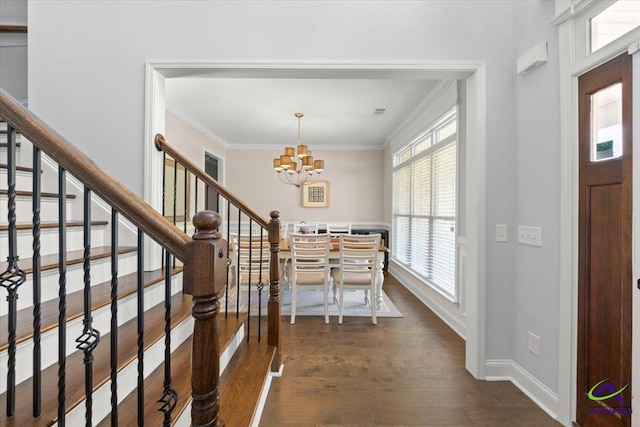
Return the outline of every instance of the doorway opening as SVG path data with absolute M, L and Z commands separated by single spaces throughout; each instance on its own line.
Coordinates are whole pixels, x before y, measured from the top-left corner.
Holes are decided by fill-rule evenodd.
M 205 168 L 205 172 L 210 176 L 217 181 L 219 181 L 219 165 L 220 159 L 210 154 L 205 152 L 204 160 Z M 219 208 L 219 193 L 213 188 L 207 185 L 207 189 L 205 195 L 205 209 L 220 213 Z

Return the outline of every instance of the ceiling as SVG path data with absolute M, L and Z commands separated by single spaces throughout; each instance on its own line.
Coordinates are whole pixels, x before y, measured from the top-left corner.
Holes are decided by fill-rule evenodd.
M 167 78 L 165 95 L 167 108 L 175 114 L 208 133 L 224 145 L 231 148 L 277 148 L 296 145 L 297 120 L 294 114 L 299 111 L 305 115 L 301 120 L 301 142 L 313 148 L 335 149 L 362 148 L 380 148 L 386 145 L 388 137 L 426 97 L 438 83 L 437 79 L 375 78 L 261 78 L 193 77 Z M 375 114 L 375 109 L 385 109 L 384 114 Z

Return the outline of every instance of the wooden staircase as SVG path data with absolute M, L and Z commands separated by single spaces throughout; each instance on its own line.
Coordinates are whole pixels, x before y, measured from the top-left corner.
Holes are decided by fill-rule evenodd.
M 228 260 L 206 261 L 223 257 L 223 240 L 214 236 L 217 228 L 215 217 L 204 215 L 195 225 L 197 236 L 192 240 L 155 211 L 151 212 L 125 188 L 122 195 L 107 194 L 94 176 L 84 178 L 81 168 L 63 166 L 75 175 L 63 179 L 62 191 L 51 185 L 60 179 L 50 163 L 16 164 L 16 158 L 31 161 L 39 156 L 25 136 L 11 146 L 6 124 L 0 128 L 0 173 L 0 251 L 5 262 L 0 262 L 1 286 L 6 289 L 17 265 L 26 278 L 18 287 L 15 312 L 6 304 L 0 304 L 0 426 L 98 425 L 207 425 L 212 420 L 223 420 L 228 427 L 258 425 L 260 404 L 269 385 L 271 372 L 279 367 L 279 322 L 279 301 L 270 301 L 268 340 L 247 340 L 247 314 L 230 311 L 216 315 L 216 296 L 225 292 L 223 280 L 228 283 Z M 0 120 L 15 121 L 12 125 L 27 135 L 43 152 L 50 141 L 27 124 L 10 116 L 19 108 L 0 88 Z M 165 248 L 157 267 L 145 268 L 142 231 Z M 87 337 L 87 330 L 99 330 L 99 339 L 84 346 L 77 341 Z M 65 161 L 60 148 L 53 143 L 50 154 L 56 163 Z M 206 264 L 217 269 L 215 274 L 202 273 L 193 266 Z M 268 229 L 277 231 L 273 240 L 279 242 L 277 216 Z M 37 221 L 33 212 L 33 197 L 40 201 Z M 276 265 L 270 288 L 278 290 Z M 34 176 L 39 176 L 37 187 L 43 186 L 48 191 L 35 191 Z M 108 190 L 120 190 L 114 183 L 103 185 Z M 87 196 L 79 185 L 94 190 Z M 237 204 L 238 200 L 230 193 L 228 199 Z M 192 396 L 198 396 L 190 412 Z M 213 361 L 206 359 L 215 349 Z M 227 190 L 216 188 L 223 196 Z M 133 203 L 121 201 L 133 197 Z

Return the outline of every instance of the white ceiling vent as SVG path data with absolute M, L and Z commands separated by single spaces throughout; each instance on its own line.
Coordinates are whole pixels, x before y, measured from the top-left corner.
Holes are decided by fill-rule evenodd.
M 377 108 L 376 110 L 375 108 L 374 115 L 380 115 L 385 114 L 383 113 L 387 110 L 384 108 Z

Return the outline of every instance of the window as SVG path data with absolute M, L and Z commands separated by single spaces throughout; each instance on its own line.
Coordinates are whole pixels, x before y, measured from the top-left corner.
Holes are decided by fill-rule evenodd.
M 455 279 L 456 263 L 455 231 L 456 219 L 456 171 L 457 129 L 456 110 L 454 109 L 443 117 L 417 140 L 394 155 L 393 184 L 393 200 L 392 215 L 393 227 L 392 258 L 413 272 L 453 300 L 457 300 Z
M 595 16 L 590 21 L 590 35 L 591 33 L 590 48 L 592 53 L 636 28 L 640 25 L 640 3 L 636 0 L 631 1 L 627 0 L 619 0 Z
M 583 1 L 577 2 L 567 9 L 567 19 L 572 21 L 572 42 L 574 47 L 571 62 L 573 72 L 579 74 L 591 69 L 609 59 L 626 51 L 633 52 L 640 37 L 640 0 L 599 0 L 597 1 Z M 564 17 L 557 23 L 564 22 Z

